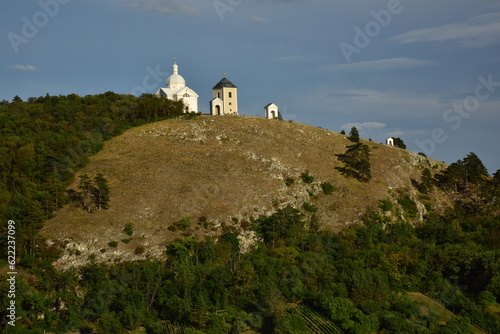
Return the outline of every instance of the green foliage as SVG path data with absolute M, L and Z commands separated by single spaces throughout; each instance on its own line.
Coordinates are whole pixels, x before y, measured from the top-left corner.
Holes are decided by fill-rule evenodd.
M 116 334 L 125 333 L 125 329 L 123 328 L 122 324 L 115 314 L 113 313 L 104 313 L 100 318 L 98 323 L 99 333 L 106 334 Z
M 335 188 L 331 183 L 327 182 L 323 182 L 322 184 L 321 182 L 321 187 L 324 193 L 324 194 L 329 195 L 333 193 L 335 189 Z
M 462 191 L 468 188 L 469 184 L 479 185 L 479 186 L 483 185 L 488 177 L 488 172 L 484 165 L 477 155 L 473 153 L 469 153 L 464 159 L 451 164 L 442 174 L 438 176 L 439 181 L 442 188 L 452 189 L 456 192 Z
M 68 193 L 71 199 L 79 204 L 85 210 L 90 213 L 96 210 L 107 209 L 109 208 L 109 189 L 106 178 L 100 173 L 92 180 L 87 174 L 79 175 L 80 181 L 78 187 L 80 191 L 69 190 Z
M 255 221 L 255 230 L 257 231 L 258 235 L 262 237 L 265 243 L 273 248 L 279 242 L 292 243 L 296 242 L 297 238 L 303 233 L 305 224 L 304 216 L 297 209 L 287 206 L 286 208 L 280 209 L 270 217 L 261 217 Z
M 406 149 L 406 146 L 404 142 L 401 138 L 395 137 L 393 137 L 394 141 L 394 146 L 399 148 Z
M 295 180 L 293 178 L 289 177 L 285 179 L 285 184 L 288 188 L 289 187 L 293 184 Z
M 411 199 L 409 195 L 406 195 L 397 199 L 397 201 L 401 206 L 408 216 L 409 218 L 413 218 L 417 217 L 418 213 L 418 209 L 416 203 Z
M 392 211 L 393 207 L 393 204 L 391 200 L 389 199 L 384 199 L 379 202 L 379 208 L 383 210 L 384 212 L 388 212 Z
M 108 241 L 108 246 L 114 248 L 116 248 L 118 246 L 118 242 L 116 241 L 110 241 L 109 243 Z
M 317 207 L 312 204 L 308 202 L 304 202 L 302 207 L 305 211 L 310 212 L 316 212 L 318 211 Z
M 361 182 L 368 182 L 371 178 L 371 166 L 369 158 L 370 156 L 370 151 L 368 146 L 358 142 L 357 143 L 347 146 L 347 151 L 343 154 L 337 154 L 340 161 L 344 163 L 344 167 L 336 167 L 343 175 L 354 178 Z
M 180 230 L 184 230 L 190 227 L 191 225 L 191 218 L 189 217 L 183 217 L 182 219 L 175 223 L 175 224 Z
M 131 223 L 127 223 L 124 228 L 123 231 L 126 235 L 131 236 L 133 235 L 134 231 L 134 225 Z
M 313 183 L 314 181 L 314 177 L 310 175 L 308 170 L 304 171 L 306 172 L 301 173 L 301 177 L 303 182 L 309 184 Z
M 173 231 L 174 232 L 178 230 L 184 231 L 190 227 L 191 227 L 191 218 L 187 216 L 185 217 L 184 217 L 178 221 L 175 222 L 167 228 L 169 231 Z
M 357 143 L 359 143 L 360 140 L 359 133 L 356 127 L 352 127 L 350 131 L 348 139 L 352 142 Z
M 276 324 L 274 329 L 274 333 L 281 334 L 305 334 L 309 333 L 309 329 L 306 322 L 303 318 L 298 315 L 292 314 L 287 314 L 277 319 Z
M 426 194 L 431 192 L 434 188 L 434 184 L 435 182 L 431 172 L 428 168 L 425 168 L 422 172 L 421 180 L 418 187 L 421 192 Z

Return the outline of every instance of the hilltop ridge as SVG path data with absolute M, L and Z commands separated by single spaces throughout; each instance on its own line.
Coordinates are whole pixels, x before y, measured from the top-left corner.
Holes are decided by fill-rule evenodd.
M 249 248 L 254 239 L 254 232 L 248 229 L 252 220 L 288 205 L 299 208 L 304 207 L 304 203 L 310 204 L 304 212 L 309 215 L 315 214 L 322 229 L 338 230 L 359 221 L 367 210 L 377 208 L 381 200 L 388 199 L 396 203 L 399 196 L 408 195 L 417 204 L 418 214 L 413 220 L 419 220 L 426 211 L 424 201 L 433 201 L 434 210 L 447 204 L 445 195 L 421 200 L 412 184 L 412 179 L 419 181 L 424 167 L 436 172 L 444 168 L 444 164 L 408 151 L 365 140 L 371 151 L 372 181 L 365 183 L 346 178 L 333 168 L 343 166 L 336 155 L 344 153 L 350 142 L 344 135 L 323 129 L 297 123 L 244 116 L 224 117 L 200 116 L 192 119 L 174 119 L 153 123 L 132 129 L 106 143 L 103 150 L 91 158 L 91 162 L 78 175 L 102 173 L 107 178 L 111 191 L 110 209 L 90 213 L 86 212 L 72 203 L 59 210 L 54 218 L 46 222 L 42 234 L 50 244 L 57 244 L 64 248 L 64 253 L 57 265 L 66 266 L 84 264 L 91 256 L 100 262 L 119 261 L 163 256 L 165 245 L 174 238 L 191 235 L 218 235 L 225 229 L 238 230 L 245 247 Z M 172 231 L 171 225 L 185 218 L 191 225 L 184 231 Z M 320 186 L 325 182 L 332 184 L 335 191 L 327 196 Z M 315 178 L 312 183 L 304 183 L 300 175 L 307 171 Z M 133 227 L 133 235 L 127 236 L 122 229 L 128 224 Z M 70 188 L 78 188 L 76 180 Z M 114 240 L 118 245 L 108 246 Z

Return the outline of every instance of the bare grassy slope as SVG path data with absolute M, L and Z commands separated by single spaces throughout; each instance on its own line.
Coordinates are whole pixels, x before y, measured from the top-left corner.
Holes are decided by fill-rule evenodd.
M 114 261 L 151 256 L 161 256 L 165 243 L 179 236 L 179 232 L 170 232 L 166 227 L 188 215 L 193 222 L 190 234 L 216 234 L 222 222 L 230 224 L 237 218 L 239 224 L 289 204 L 299 207 L 306 201 L 316 205 L 322 227 L 336 229 L 359 220 L 359 216 L 369 207 L 377 206 L 379 200 L 393 196 L 395 189 L 411 188 L 410 178 L 420 180 L 422 167 L 440 168 L 442 164 L 404 150 L 366 141 L 371 148 L 372 180 L 367 184 L 342 177 L 334 167 L 341 165 L 335 154 L 344 153 L 349 142 L 345 136 L 322 129 L 295 123 L 251 117 L 217 117 L 204 116 L 191 120 L 167 120 L 133 129 L 107 143 L 102 151 L 91 159 L 91 163 L 81 173 L 93 175 L 102 172 L 108 180 L 111 190 L 110 209 L 90 214 L 72 204 L 58 211 L 55 218 L 47 222 L 42 234 L 51 240 L 66 241 L 66 253 L 59 263 L 65 265 L 82 263 L 92 252 L 101 261 Z M 129 245 L 119 241 L 129 238 L 122 230 L 127 223 L 134 224 L 134 234 Z M 322 194 L 320 182 L 330 182 L 337 188 L 332 195 Z M 313 184 L 305 184 L 299 175 L 307 170 L 316 178 Z M 196 224 L 203 215 L 213 224 L 205 228 Z M 137 246 L 144 246 L 144 254 L 133 254 Z M 285 178 L 293 178 L 295 182 L 289 188 L 285 184 Z M 118 241 L 119 245 L 115 248 L 107 245 L 109 241 Z

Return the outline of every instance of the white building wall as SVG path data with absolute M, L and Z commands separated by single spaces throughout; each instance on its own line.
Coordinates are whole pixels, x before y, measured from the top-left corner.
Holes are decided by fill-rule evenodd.
M 279 109 L 277 105 L 273 103 L 272 103 L 263 108 L 265 109 L 265 117 L 269 119 L 277 119 L 278 117 L 278 115 Z

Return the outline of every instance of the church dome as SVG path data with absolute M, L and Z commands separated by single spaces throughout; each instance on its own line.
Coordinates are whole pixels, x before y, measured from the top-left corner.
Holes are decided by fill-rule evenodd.
M 178 68 L 177 64 L 174 63 L 173 67 L 173 74 L 168 77 L 166 81 L 167 88 L 174 90 L 183 88 L 186 86 L 186 82 L 184 78 L 180 75 L 178 73 Z

